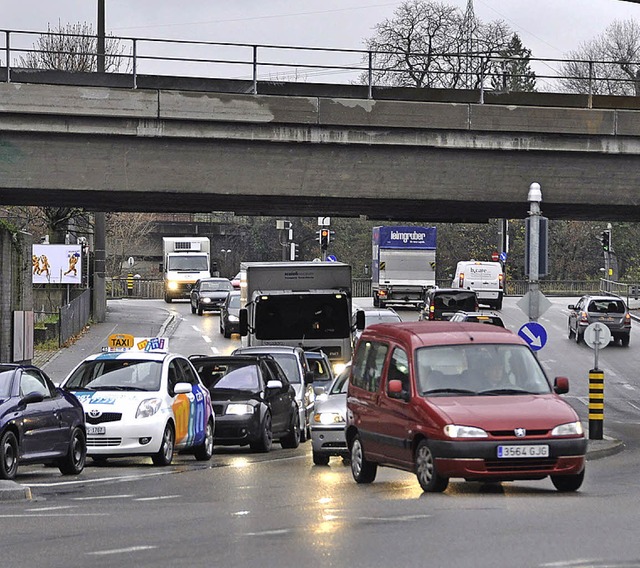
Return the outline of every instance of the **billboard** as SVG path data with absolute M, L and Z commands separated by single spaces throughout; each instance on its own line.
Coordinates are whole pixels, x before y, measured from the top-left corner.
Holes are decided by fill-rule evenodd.
M 34 244 L 32 255 L 32 283 L 37 284 L 81 284 L 82 278 L 81 245 Z

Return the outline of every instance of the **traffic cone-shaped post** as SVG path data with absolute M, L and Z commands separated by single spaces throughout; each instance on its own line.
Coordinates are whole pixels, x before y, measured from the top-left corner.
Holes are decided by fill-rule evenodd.
M 603 440 L 604 405 L 604 374 L 603 370 L 593 369 L 589 371 L 589 439 L 596 440 Z

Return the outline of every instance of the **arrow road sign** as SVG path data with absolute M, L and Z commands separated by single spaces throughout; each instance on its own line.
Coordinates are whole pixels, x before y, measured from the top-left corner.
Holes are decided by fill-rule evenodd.
M 536 351 L 541 349 L 547 343 L 547 333 L 544 327 L 540 324 L 536 322 L 528 322 L 519 329 L 518 334 L 521 337 L 527 342 L 532 350 Z

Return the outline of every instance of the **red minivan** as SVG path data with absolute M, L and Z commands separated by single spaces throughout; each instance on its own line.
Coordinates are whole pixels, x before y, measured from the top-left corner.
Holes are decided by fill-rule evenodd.
M 542 479 L 548 476 L 558 491 L 576 491 L 581 486 L 584 476 L 587 444 L 582 425 L 574 409 L 559 396 L 569 390 L 568 378 L 558 377 L 551 384 L 530 348 L 517 334 L 503 328 L 476 323 L 435 322 L 374 324 L 364 330 L 354 353 L 348 390 L 346 435 L 351 457 L 352 474 L 357 483 L 374 482 L 378 466 L 388 466 L 416 473 L 421 488 L 428 493 L 446 490 L 450 478 L 492 482 Z

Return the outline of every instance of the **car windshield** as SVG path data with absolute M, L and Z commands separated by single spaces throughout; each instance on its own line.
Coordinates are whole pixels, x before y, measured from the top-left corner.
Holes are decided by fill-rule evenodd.
M 365 311 L 365 327 L 377 323 L 387 323 L 398 322 L 402 321 L 400 317 L 396 314 L 369 314 Z
M 233 309 L 239 309 L 240 307 L 240 296 L 239 294 L 235 294 L 230 296 L 229 301 L 228 308 Z
M 541 367 L 529 348 L 523 345 L 501 344 L 466 345 L 427 346 L 416 351 L 417 386 L 420 393 L 426 396 L 466 395 L 520 394 L 546 394 L 551 392 L 551 388 Z
M 206 255 L 186 255 L 184 256 L 169 256 L 167 269 L 173 271 L 189 271 L 200 272 L 209 270 L 208 259 Z
M 0 366 L 0 398 L 7 398 L 11 392 L 12 378 L 14 374 L 14 369 L 4 369 Z
M 65 388 L 76 390 L 86 389 L 91 390 L 119 390 L 160 391 L 162 363 L 158 361 L 119 359 L 97 359 L 90 361 L 85 361 L 76 369 L 65 384 Z
M 209 390 L 222 389 L 240 390 L 254 392 L 259 392 L 263 389 L 257 364 L 253 362 L 237 361 L 239 362 L 198 362 L 197 360 L 193 362 L 199 375 Z
M 226 281 L 205 281 L 200 283 L 200 291 L 228 291 L 232 290 L 232 286 L 230 282 Z

